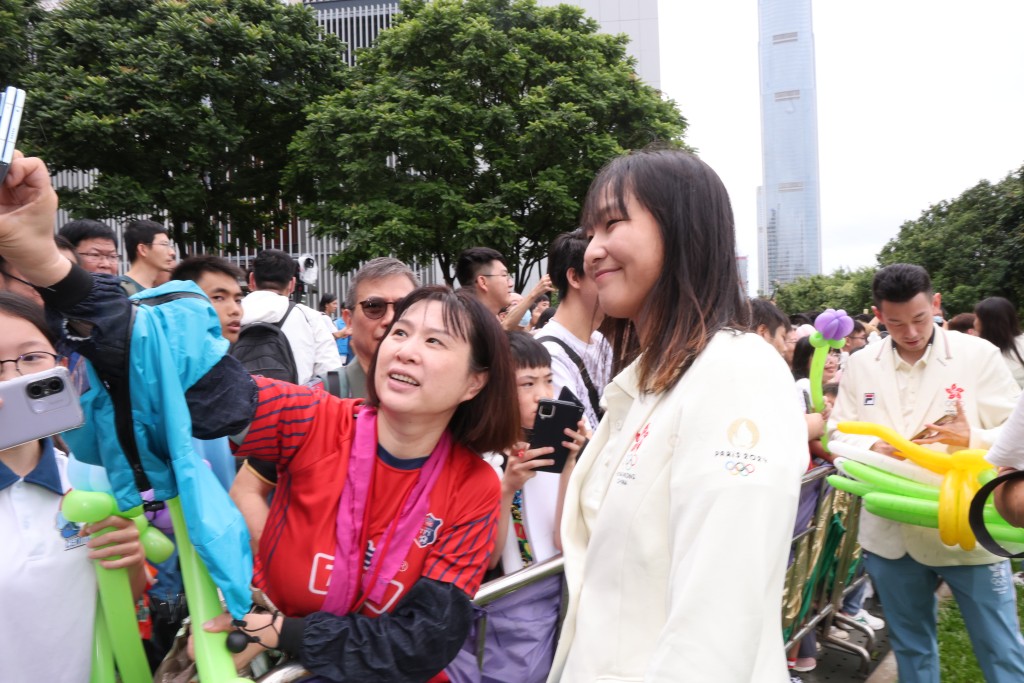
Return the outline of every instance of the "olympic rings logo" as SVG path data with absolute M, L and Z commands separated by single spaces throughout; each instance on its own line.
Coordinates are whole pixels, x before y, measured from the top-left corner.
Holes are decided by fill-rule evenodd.
M 745 477 L 754 473 L 755 469 L 754 464 L 734 461 L 727 461 L 725 464 L 725 469 L 732 475 Z

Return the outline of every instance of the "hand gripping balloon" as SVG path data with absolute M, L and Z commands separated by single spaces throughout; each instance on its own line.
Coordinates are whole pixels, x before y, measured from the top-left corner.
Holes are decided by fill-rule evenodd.
M 837 310 L 829 308 L 816 318 L 814 324 L 816 331 L 810 336 L 809 341 L 815 350 L 813 356 L 809 376 L 812 404 L 816 412 L 820 413 L 824 411 L 823 383 L 823 371 L 830 349 L 841 349 L 845 344 L 845 337 L 852 331 L 854 324 L 853 319 L 848 316 L 844 310 Z M 823 447 L 827 448 L 827 432 L 821 439 Z
M 94 662 L 92 680 L 97 683 L 113 680 L 113 664 L 114 660 L 121 679 L 126 683 L 150 681 L 152 676 L 141 642 L 127 569 L 105 569 L 96 561 L 96 573 L 99 595 L 93 651 Z M 63 497 L 60 513 L 69 521 L 77 523 L 95 523 L 114 515 L 132 519 L 139 529 L 141 543 L 149 560 L 159 562 L 166 560 L 173 552 L 174 546 L 162 532 L 150 526 L 143 515 L 141 506 L 125 512 L 118 510 L 103 468 L 82 463 L 71 457 L 68 463 L 68 477 L 74 488 Z M 107 527 L 93 535 L 99 537 L 111 530 Z
M 853 480 L 833 475 L 828 480 L 835 487 L 863 497 L 866 510 L 876 515 L 904 523 L 939 529 L 940 540 L 949 547 L 957 545 L 968 551 L 976 548 L 976 539 L 969 525 L 968 516 L 971 501 L 981 485 L 995 476 L 994 468 L 985 461 L 983 450 L 962 450 L 951 454 L 935 451 L 907 440 L 889 428 L 880 425 L 862 422 L 845 422 L 838 425 L 839 432 L 874 436 L 894 446 L 907 461 L 898 460 L 846 444 L 833 443 L 833 451 L 841 456 L 836 465 Z M 1024 543 L 1024 530 L 1011 527 L 989 502 L 984 509 L 985 526 L 996 540 L 1005 543 Z

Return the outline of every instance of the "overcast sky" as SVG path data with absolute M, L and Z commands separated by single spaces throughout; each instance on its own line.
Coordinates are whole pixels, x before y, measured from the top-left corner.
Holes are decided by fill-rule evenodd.
M 1024 163 L 1024 0 L 815 0 L 812 5 L 816 59 L 823 272 L 872 265 L 878 252 L 906 220 L 914 220 L 932 204 L 955 197 L 982 179 L 998 181 Z M 751 288 L 757 283 L 756 189 L 761 179 L 757 1 L 753 0 L 659 0 L 662 87 L 689 120 L 688 141 L 722 177 L 730 193 L 736 218 L 740 253 L 749 256 Z

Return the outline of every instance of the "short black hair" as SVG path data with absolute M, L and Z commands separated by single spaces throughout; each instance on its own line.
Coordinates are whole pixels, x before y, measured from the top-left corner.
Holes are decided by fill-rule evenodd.
M 124 238 L 129 262 L 134 263 L 138 256 L 137 249 L 139 245 L 151 245 L 156 237 L 162 234 L 169 235 L 169 229 L 164 225 L 151 220 L 134 220 L 125 225 Z
M 792 328 L 789 320 L 775 304 L 763 298 L 751 298 L 749 302 L 750 308 L 750 318 L 749 329 L 754 333 L 760 325 L 765 325 L 770 334 L 774 336 L 781 325 L 788 333 Z
M 895 303 L 905 303 L 921 293 L 932 295 L 932 284 L 929 274 L 923 267 L 912 264 L 898 263 L 881 268 L 875 273 L 872 285 L 873 304 L 880 308 L 883 301 Z
M 577 277 L 581 278 L 585 277 L 584 268 L 584 256 L 588 242 L 585 233 L 581 228 L 574 231 L 559 234 L 551 244 L 548 254 L 548 273 L 554 286 L 558 292 L 560 301 L 565 298 L 569 290 L 568 275 L 569 268 L 575 270 Z
M 499 261 L 508 268 L 507 262 L 501 253 L 488 247 L 473 247 L 465 250 L 459 255 L 456 266 L 456 278 L 462 287 L 468 287 L 472 286 L 481 269 L 487 266 L 494 261 Z
M 280 289 L 287 286 L 296 275 L 297 262 L 286 252 L 276 249 L 265 249 L 259 253 L 253 262 L 252 269 L 256 287 L 263 288 Z
M 835 398 L 838 396 L 839 384 L 835 382 L 830 382 L 822 385 L 822 391 L 823 395 L 828 396 Z
M 243 280 L 245 276 L 243 271 L 233 263 L 221 257 L 213 255 L 197 255 L 182 260 L 172 272 L 170 278 L 174 280 L 189 280 L 197 282 L 203 274 L 208 272 L 225 274 L 237 280 Z
M 551 366 L 551 357 L 549 351 L 538 341 L 528 333 L 520 331 L 512 331 L 507 333 L 513 361 L 516 370 L 531 368 L 542 368 Z
M 58 233 L 65 238 L 75 247 L 83 240 L 92 238 L 105 239 L 111 240 L 117 246 L 116 236 L 112 228 L 101 222 L 91 219 L 75 219 L 66 223 L 59 229 Z

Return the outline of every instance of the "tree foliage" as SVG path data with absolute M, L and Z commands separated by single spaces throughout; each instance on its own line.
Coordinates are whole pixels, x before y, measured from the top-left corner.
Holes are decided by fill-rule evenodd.
M 23 87 L 22 79 L 29 64 L 29 42 L 32 29 L 44 17 L 44 12 L 40 9 L 36 0 L 0 0 L 0 88 L 12 85 Z
M 100 218 L 140 215 L 171 220 L 176 240 L 191 239 L 213 248 L 224 238 L 221 225 L 230 223 L 232 236 L 251 244 L 259 231 L 280 228 L 293 219 L 290 197 L 281 190 L 288 143 L 304 121 L 302 108 L 309 100 L 342 87 L 345 73 L 338 40 L 322 36 L 312 11 L 301 5 L 286 5 L 276 0 L 69 0 L 42 24 L 34 36 L 38 67 L 30 78 L 31 96 L 23 129 L 25 140 L 56 169 L 98 170 L 94 183 L 85 191 L 62 191 L 62 201 L 77 215 Z
M 827 308 L 843 309 L 852 316 L 861 313 L 865 308 L 870 309 L 872 299 L 871 286 L 875 268 L 862 268 L 851 271 L 841 269 L 830 275 L 816 275 L 800 278 L 791 283 L 782 286 L 775 292 L 775 301 L 779 308 L 789 314 L 823 310 Z
M 625 52 L 626 37 L 598 34 L 596 23 L 574 6 L 538 8 L 533 0 L 405 0 L 395 26 L 381 34 L 377 45 L 358 54 L 354 86 L 318 101 L 312 108 L 308 127 L 296 138 L 291 181 L 303 194 L 302 210 L 324 232 L 346 239 L 346 250 L 335 259 L 335 266 L 347 271 L 370 257 L 391 253 L 404 260 L 437 261 L 449 283 L 454 259 L 464 247 L 490 245 L 523 265 L 517 285 L 544 255 L 553 236 L 576 227 L 582 197 L 597 170 L 611 157 L 657 140 L 680 142 L 686 123 L 673 104 L 638 79 Z
M 884 247 L 877 257 L 881 266 L 903 261 L 924 266 L 930 273 L 936 290 L 942 293 L 944 306 L 950 315 L 971 310 L 976 302 L 988 296 L 1002 296 L 1019 305 L 1024 304 L 1024 166 L 996 184 L 982 181 L 953 200 L 941 202 L 928 208 L 919 219 L 903 223 L 897 236 Z

